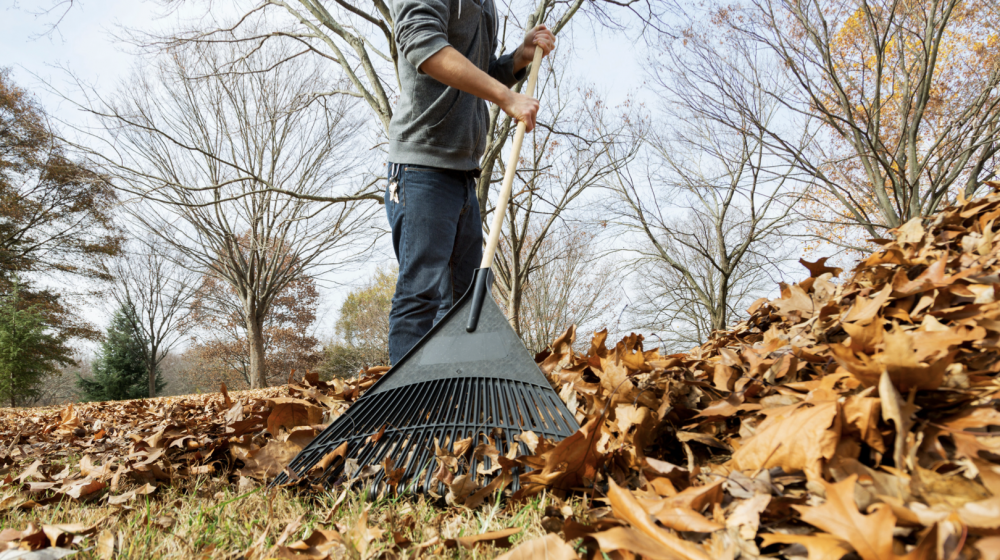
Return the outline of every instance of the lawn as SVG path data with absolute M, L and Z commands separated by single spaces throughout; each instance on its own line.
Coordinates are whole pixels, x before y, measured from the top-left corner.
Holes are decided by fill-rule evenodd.
M 443 500 L 421 495 L 369 496 L 364 485 L 307 491 L 296 488 L 267 488 L 268 472 L 250 457 L 237 468 L 226 444 L 248 440 L 251 448 L 260 433 L 225 436 L 240 430 L 258 431 L 272 415 L 292 407 L 305 407 L 293 385 L 257 391 L 244 391 L 57 407 L 0 410 L 4 420 L 0 496 L 1 543 L 35 549 L 57 546 L 77 550 L 77 558 L 311 558 L 336 557 L 363 558 L 425 555 L 448 558 L 493 558 L 514 544 L 547 534 L 543 526 L 560 531 L 564 518 L 573 516 L 568 504 L 545 493 L 517 502 L 493 499 L 477 508 L 447 507 Z M 329 394 L 350 393 L 366 382 L 362 376 L 355 384 L 314 382 Z M 347 405 L 339 400 L 330 400 L 333 409 Z M 572 501 L 582 513 L 583 500 Z
M 174 485 L 160 487 L 153 493 L 114 507 L 99 497 L 81 502 L 66 500 L 33 509 L 6 509 L 0 516 L 3 527 L 27 528 L 30 524 L 68 527 L 66 540 L 76 533 L 84 536 L 74 548 L 81 551 L 73 558 L 186 558 L 322 558 L 329 551 L 334 558 L 410 557 L 419 553 L 428 557 L 453 558 L 494 558 L 510 545 L 546 534 L 543 528 L 562 516 L 559 501 L 541 495 L 515 507 L 496 503 L 476 510 L 437 507 L 422 496 L 370 499 L 362 490 L 303 494 L 285 490 L 271 490 L 246 478 L 236 485 L 206 475 Z M 303 547 L 289 550 L 290 546 L 318 533 L 326 537 L 312 540 L 314 555 Z M 491 532 L 519 529 L 511 537 L 491 539 Z
M 595 333 L 583 351 L 571 327 L 535 360 L 581 428 L 559 443 L 523 431 L 507 457 L 471 438 L 436 442 L 434 475 L 443 496 L 365 495 L 365 479 L 383 470 L 392 484 L 393 464 L 347 466 L 343 453 L 327 454 L 336 471 L 310 471 L 293 488 L 263 489 L 323 427 L 346 411 L 385 371 L 367 370 L 354 379 L 322 381 L 312 374 L 287 385 L 252 391 L 85 404 L 61 408 L 0 410 L 0 549 L 68 547 L 99 558 L 263 558 L 490 557 L 508 553 L 507 559 L 644 558 L 703 560 L 768 557 L 838 559 L 850 553 L 865 560 L 1000 558 L 1000 300 L 1000 237 L 992 230 L 1000 212 L 1000 193 L 947 208 L 927 222 L 909 221 L 847 275 L 824 261 L 802 262 L 810 276 L 795 284 L 782 284 L 780 298 L 756 301 L 743 321 L 688 352 L 673 354 L 645 348 L 643 337 L 632 334 L 610 346 L 607 331 Z M 315 482 L 326 472 L 340 472 L 330 489 Z M 520 473 L 518 491 L 509 486 L 515 469 Z

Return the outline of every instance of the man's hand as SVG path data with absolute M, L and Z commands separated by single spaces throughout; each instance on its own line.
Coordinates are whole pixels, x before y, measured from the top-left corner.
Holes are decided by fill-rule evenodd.
M 509 95 L 500 106 L 507 114 L 516 120 L 525 123 L 526 127 L 526 132 L 530 132 L 535 127 L 535 121 L 539 108 L 539 101 L 526 95 L 520 94 L 508 89 Z
M 449 45 L 433 55 L 424 62 L 419 69 L 442 83 L 499 105 L 508 115 L 526 125 L 526 132 L 534 129 L 539 103 L 536 99 L 514 92 L 491 77 L 470 62 L 467 58 Z M 532 62 L 536 45 L 541 47 L 545 56 L 555 48 L 555 37 L 545 25 L 539 25 L 527 31 L 522 45 L 515 51 L 513 59 L 515 73 Z
M 520 70 L 532 62 L 536 45 L 543 49 L 543 56 L 547 56 L 555 47 L 555 38 L 552 32 L 543 24 L 530 29 L 526 32 L 523 44 L 518 47 L 514 55 L 514 66 L 515 72 Z

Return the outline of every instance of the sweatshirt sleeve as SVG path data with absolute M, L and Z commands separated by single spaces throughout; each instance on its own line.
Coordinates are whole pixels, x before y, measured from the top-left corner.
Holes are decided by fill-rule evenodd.
M 420 66 L 429 58 L 448 45 L 447 27 L 450 11 L 449 0 L 392 0 L 395 10 L 395 39 L 400 53 L 421 73 Z
M 524 77 L 526 72 L 526 67 L 515 73 L 514 68 L 513 53 L 508 53 L 498 57 L 492 54 L 488 71 L 489 75 L 506 86 L 511 87 Z

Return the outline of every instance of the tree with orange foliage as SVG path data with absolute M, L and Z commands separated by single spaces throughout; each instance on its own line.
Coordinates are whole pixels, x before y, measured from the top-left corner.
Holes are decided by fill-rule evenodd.
M 251 360 L 251 345 L 244 308 L 235 289 L 227 283 L 211 276 L 204 276 L 192 302 L 191 327 L 197 331 L 191 353 L 199 363 L 194 369 L 200 386 L 215 387 L 222 381 L 233 387 L 253 387 Z M 318 339 L 311 334 L 320 297 L 314 279 L 306 277 L 290 283 L 276 295 L 262 324 L 265 369 L 268 385 L 283 382 L 294 371 L 304 374 L 319 362 Z
M 119 254 L 122 237 L 113 222 L 113 210 L 118 201 L 115 193 L 91 167 L 73 159 L 65 143 L 60 140 L 47 115 L 27 91 L 17 86 L 11 78 L 9 69 L 0 68 L 0 277 L 8 279 L 14 274 L 72 275 L 77 278 L 107 280 L 108 276 L 100 265 L 105 256 Z
M 691 82 L 711 84 L 711 95 L 701 95 L 695 104 L 703 116 L 739 130 L 763 98 L 779 101 L 783 113 L 769 123 L 752 120 L 751 128 L 763 130 L 767 149 L 808 177 L 800 184 L 808 197 L 800 209 L 813 234 L 843 247 L 870 251 L 863 238 L 882 238 L 888 229 L 929 214 L 960 197 L 971 197 L 995 175 L 1000 129 L 1000 43 L 995 32 L 1000 24 L 1000 5 L 966 0 L 934 0 L 919 2 L 857 0 L 843 1 L 752 0 L 736 6 L 716 5 L 705 23 L 695 22 L 666 48 L 668 65 L 684 67 Z M 765 97 L 754 94 L 763 85 Z

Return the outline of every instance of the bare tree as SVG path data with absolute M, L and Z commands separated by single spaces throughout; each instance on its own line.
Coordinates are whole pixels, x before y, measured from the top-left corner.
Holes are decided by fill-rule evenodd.
M 790 252 L 777 236 L 772 236 L 767 244 L 757 243 L 753 250 L 743 255 L 737 265 L 727 272 L 719 266 L 712 248 L 738 247 L 750 228 L 747 218 L 738 207 L 730 211 L 730 221 L 722 228 L 727 237 L 720 242 L 717 238 L 719 231 L 710 214 L 691 209 L 670 224 L 685 242 L 697 242 L 696 248 L 680 242 L 672 244 L 669 252 L 670 260 L 659 258 L 647 248 L 634 267 L 633 296 L 628 314 L 633 327 L 653 333 L 666 350 L 672 352 L 686 351 L 705 342 L 713 332 L 727 327 L 744 316 L 747 309 L 754 300 L 765 295 L 775 284 L 779 272 L 778 266 Z M 670 261 L 684 264 L 680 268 L 673 266 Z
M 146 342 L 145 358 L 149 382 L 149 398 L 156 397 L 156 376 L 164 359 L 186 333 L 189 327 L 185 320 L 189 312 L 188 304 L 196 289 L 197 273 L 183 264 L 181 254 L 170 245 L 161 243 L 158 238 L 151 236 L 146 239 L 133 241 L 121 256 L 109 262 L 106 267 L 113 280 L 111 294 L 119 305 L 135 312 L 126 315 L 135 331 L 141 333 Z
M 311 55 L 337 67 L 347 77 L 341 87 L 318 91 L 317 95 L 350 95 L 362 101 L 380 125 L 375 135 L 385 136 L 392 117 L 393 97 L 398 94 L 397 53 L 391 4 L 382 0 L 367 3 L 345 0 L 324 3 L 316 0 L 290 0 L 277 2 L 268 0 L 239 11 L 238 19 L 185 32 L 159 36 L 135 35 L 131 39 L 145 47 L 175 49 L 216 42 L 250 44 L 239 52 L 250 52 L 271 42 L 291 43 L 296 51 L 288 60 Z M 510 217 L 516 222 L 529 215 L 533 224 L 544 218 L 550 222 L 538 228 L 540 244 L 565 216 L 561 215 L 588 186 L 594 185 L 607 170 L 603 160 L 595 164 L 591 158 L 606 139 L 597 134 L 587 138 L 573 135 L 583 131 L 581 119 L 575 119 L 576 130 L 564 131 L 561 126 L 570 120 L 564 101 L 558 100 L 559 109 L 552 112 L 560 123 L 547 123 L 542 115 L 539 127 L 546 131 L 524 174 L 526 187 L 513 202 L 512 208 L 528 209 Z M 544 21 L 561 40 L 560 51 L 571 52 L 571 39 L 564 33 L 570 21 L 581 15 L 594 24 L 623 30 L 625 21 L 641 21 L 643 30 L 650 26 L 661 30 L 660 17 L 674 7 L 673 3 L 642 0 L 584 2 L 580 0 L 513 0 L 497 2 L 501 52 L 521 44 L 524 30 Z M 495 196 L 505 171 L 501 154 L 517 125 L 494 104 L 488 110 L 485 152 L 481 159 L 477 195 L 484 230 L 489 230 L 494 209 L 489 200 Z M 536 249 L 524 246 L 523 239 L 510 238 L 508 254 L 516 256 L 507 271 L 499 263 L 500 290 L 513 325 L 517 326 L 522 287 L 535 266 Z M 553 165 L 545 151 L 558 148 L 560 158 L 567 158 L 565 145 L 572 145 L 582 169 L 570 171 L 570 162 L 563 162 L 562 176 L 556 176 L 543 166 Z M 561 187 L 541 187 L 543 176 L 548 185 L 563 181 Z M 550 74 L 554 89 L 560 87 L 555 74 Z M 514 91 L 520 91 L 524 82 L 514 85 Z M 183 0 L 166 3 L 181 6 Z M 544 108 L 554 101 L 546 98 Z M 519 261 L 522 252 L 527 260 Z M 518 226 L 529 227 L 527 221 Z
M 581 212 L 587 204 L 601 204 L 585 193 L 613 178 L 616 172 L 635 156 L 639 145 L 633 138 L 624 118 L 618 118 L 594 90 L 577 87 L 566 78 L 564 70 L 549 65 L 543 75 L 541 94 L 547 101 L 541 108 L 538 129 L 527 138 L 530 152 L 522 157 L 522 169 L 518 172 L 508 208 L 500 245 L 493 269 L 496 275 L 495 292 L 516 332 L 523 336 L 521 311 L 525 291 L 533 274 L 558 259 L 571 257 L 574 245 L 558 238 L 576 235 L 569 222 L 585 218 Z
M 354 163 L 351 141 L 360 124 L 351 115 L 354 105 L 350 96 L 317 96 L 315 92 L 331 90 L 331 81 L 319 67 L 275 47 L 258 49 L 253 56 L 241 56 L 240 44 L 204 45 L 156 58 L 148 71 L 136 75 L 111 99 L 97 98 L 86 108 L 101 125 L 92 137 L 106 141 L 106 146 L 90 151 L 91 158 L 120 190 L 139 196 L 126 207 L 137 221 L 204 273 L 228 283 L 241 301 L 249 339 L 250 385 L 257 388 L 267 384 L 263 326 L 276 297 L 294 281 L 350 263 L 369 249 L 379 235 L 368 226 L 374 209 L 369 184 L 353 190 L 349 173 Z
M 361 100 L 380 124 L 377 135 L 386 135 L 393 112 L 393 97 L 398 95 L 397 52 L 393 16 L 387 1 L 335 0 L 331 2 L 316 0 L 263 0 L 235 12 L 232 19 L 205 25 L 211 18 L 201 18 L 197 27 L 186 32 L 161 35 L 134 33 L 128 39 L 146 48 L 171 50 L 199 44 L 240 43 L 248 46 L 237 51 L 249 53 L 271 42 L 284 42 L 296 50 L 287 60 L 293 60 L 301 56 L 313 56 L 338 69 L 347 78 L 339 87 L 317 91 L 317 95 L 349 95 Z M 668 34 L 663 18 L 677 9 L 675 2 L 655 0 L 603 0 L 587 2 L 583 0 L 498 0 L 497 5 L 501 52 L 520 44 L 525 30 L 544 21 L 557 36 L 563 37 L 570 21 L 581 16 L 590 23 L 616 30 L 625 30 L 631 23 L 638 34 L 650 29 Z M 496 105 L 490 105 L 485 150 L 480 162 L 482 173 L 477 185 L 477 195 L 484 229 L 488 229 L 493 208 L 488 201 L 504 176 L 502 153 L 517 124 Z M 184 6 L 189 0 L 160 0 L 168 6 Z M 565 50 L 572 49 L 567 36 L 559 48 Z M 520 93 L 524 81 L 512 88 Z M 241 63 L 242 58 L 234 58 L 234 64 Z
M 752 0 L 737 8 L 717 5 L 709 12 L 710 24 L 693 23 L 683 40 L 671 39 L 669 66 L 684 65 L 690 83 L 712 83 L 716 94 L 697 109 L 705 117 L 726 124 L 736 131 L 749 119 L 752 131 L 768 148 L 809 177 L 802 215 L 813 222 L 815 233 L 840 246 L 870 251 L 863 238 L 882 237 L 886 230 L 931 213 L 960 194 L 970 198 L 996 171 L 1000 122 L 1000 45 L 982 41 L 982 30 L 996 28 L 1000 20 L 998 3 L 947 0 L 913 3 L 899 1 L 801 2 L 794 0 Z M 762 85 L 767 96 L 782 109 L 783 117 L 765 122 L 755 116 L 756 89 Z M 779 80 L 758 81 L 766 73 Z
M 540 264 L 533 272 L 523 290 L 518 328 L 522 339 L 530 351 L 539 352 L 546 348 L 571 325 L 576 325 L 579 332 L 596 331 L 608 322 L 609 314 L 621 298 L 620 278 L 614 269 L 614 263 L 601 256 L 595 245 L 596 235 L 578 227 L 566 228 L 557 236 L 549 236 L 539 249 L 537 260 Z M 580 336 L 580 343 L 589 344 L 589 339 Z
M 131 38 L 146 47 L 171 49 L 183 45 L 241 41 L 249 46 L 240 52 L 250 52 L 269 42 L 284 42 L 295 46 L 296 55 L 313 55 L 336 66 L 348 81 L 331 94 L 347 93 L 364 101 L 386 132 L 392 116 L 393 98 L 399 83 L 396 68 L 398 59 L 392 11 L 385 0 L 362 2 L 355 0 L 337 0 L 330 2 L 315 0 L 264 0 L 235 9 L 232 20 L 221 21 L 202 18 L 197 27 L 186 32 L 165 35 L 137 34 Z M 501 40 L 512 39 L 515 46 L 523 36 L 523 31 L 541 22 L 547 22 L 557 36 L 575 15 L 585 12 L 592 20 L 613 26 L 621 25 L 609 11 L 619 10 L 647 23 L 659 23 L 668 3 L 643 0 L 588 2 L 581 0 L 512 0 L 498 3 Z M 190 2 L 186 0 L 161 0 L 167 6 L 180 6 Z M 491 124 L 495 124 L 497 111 L 493 111 Z M 486 156 L 492 162 L 499 153 Z
M 788 216 L 795 202 L 788 185 L 796 169 L 770 154 L 756 122 L 767 125 L 775 114 L 775 103 L 758 90 L 754 118 L 745 120 L 740 132 L 701 115 L 699 107 L 718 93 L 710 85 L 690 81 L 683 66 L 675 66 L 671 75 L 682 83 L 671 86 L 684 94 L 663 98 L 663 133 L 647 133 L 637 125 L 634 130 L 647 138 L 648 166 L 641 175 L 635 166 L 617 174 L 615 186 L 617 225 L 635 234 L 636 263 L 642 272 L 638 279 L 639 303 L 634 310 L 645 328 L 654 329 L 669 347 L 704 343 L 712 331 L 723 330 L 763 290 L 788 252 L 783 234 L 789 229 Z

